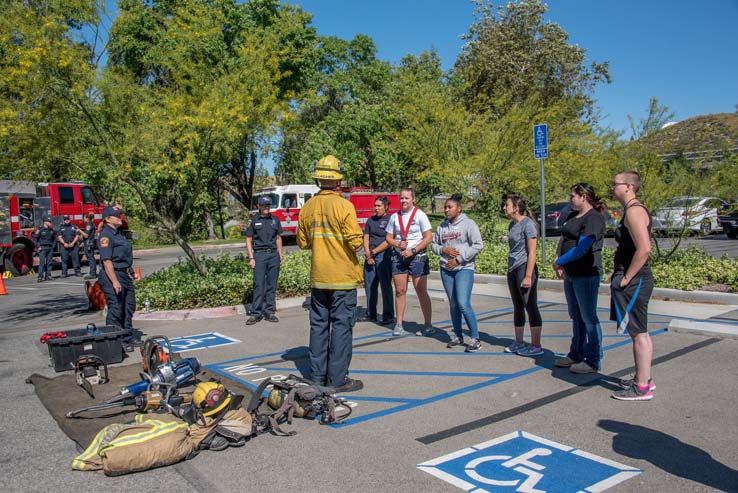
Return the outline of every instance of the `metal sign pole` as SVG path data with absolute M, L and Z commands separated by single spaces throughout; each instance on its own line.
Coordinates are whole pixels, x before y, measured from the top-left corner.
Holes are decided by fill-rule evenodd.
M 548 134 L 547 123 L 535 125 L 533 130 L 534 148 L 534 158 L 539 159 L 540 165 L 540 199 L 541 223 L 541 254 L 542 264 L 546 265 L 546 219 L 545 196 L 545 179 L 544 162 L 548 155 Z
M 542 221 L 541 230 L 541 252 L 542 266 L 546 264 L 546 219 L 545 196 L 545 180 L 544 163 L 545 159 L 540 159 L 540 195 L 541 223 Z

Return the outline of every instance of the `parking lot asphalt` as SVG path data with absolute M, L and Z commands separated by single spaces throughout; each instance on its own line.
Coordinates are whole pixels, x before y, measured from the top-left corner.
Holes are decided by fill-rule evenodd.
M 472 303 L 479 319 L 483 348 L 476 354 L 446 348 L 450 324 L 447 304 L 439 280 L 430 280 L 434 322 L 439 331 L 432 337 L 392 337 L 388 329 L 371 323 L 358 323 L 354 331 L 354 354 L 350 373 L 364 382 L 364 390 L 347 395 L 353 414 L 341 426 L 321 426 L 316 422 L 297 420 L 291 428 L 299 432 L 295 437 L 259 436 L 242 448 L 203 453 L 186 463 L 111 479 L 99 473 L 72 472 L 70 464 L 77 451 L 50 416 L 24 379 L 34 372 L 52 376 L 46 347 L 37 342 L 40 335 L 51 328 L 79 324 L 87 320 L 50 311 L 14 327 L 0 321 L 0 389 L 4 392 L 2 437 L 8 446 L 4 477 L 7 491 L 237 491 L 456 491 L 460 488 L 477 491 L 738 491 L 738 413 L 735 406 L 738 393 L 738 339 L 669 330 L 671 320 L 720 320 L 730 325 L 737 306 L 652 300 L 649 322 L 654 344 L 655 399 L 647 402 L 620 402 L 609 397 L 620 378 L 633 371 L 631 345 L 627 336 L 617 335 L 608 317 L 608 297 L 599 296 L 604 338 L 603 368 L 600 374 L 576 375 L 553 366 L 554 357 L 569 350 L 570 323 L 561 291 L 540 291 L 545 355 L 526 359 L 503 352 L 512 337 L 511 305 L 504 285 L 476 283 Z M 245 326 L 243 316 L 206 320 L 140 320 L 134 324 L 146 333 L 178 338 L 177 348 L 195 348 L 222 334 L 227 345 L 182 352 L 183 356 L 196 356 L 208 369 L 253 387 L 264 377 L 302 372 L 307 364 L 308 314 L 299 306 L 279 310 L 280 323 Z M 410 296 L 406 328 L 421 320 L 416 298 Z M 132 355 L 121 364 L 138 363 L 140 356 Z

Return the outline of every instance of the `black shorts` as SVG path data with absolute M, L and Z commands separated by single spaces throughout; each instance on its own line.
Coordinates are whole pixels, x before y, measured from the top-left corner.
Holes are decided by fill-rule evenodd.
M 648 271 L 637 274 L 624 289 L 619 286 L 624 273 L 616 273 L 613 277 L 611 283 L 611 307 L 610 320 L 617 321 L 617 333 L 623 333 L 627 331 L 631 335 L 647 332 L 648 316 L 648 305 L 654 286 L 654 280 L 651 273 Z

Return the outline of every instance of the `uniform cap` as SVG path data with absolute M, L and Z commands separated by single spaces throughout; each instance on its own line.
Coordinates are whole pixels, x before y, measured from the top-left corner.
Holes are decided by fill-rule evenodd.
M 63 218 L 63 220 L 67 220 L 71 219 L 69 215 L 64 215 Z
M 104 207 L 102 215 L 103 219 L 107 217 L 112 216 L 120 217 L 122 213 L 121 209 L 119 207 L 115 206 L 107 206 L 105 207 Z
M 262 206 L 266 206 L 267 205 L 271 206 L 272 201 L 271 199 L 268 195 L 264 195 L 258 198 L 258 205 Z
M 46 222 L 52 222 L 52 218 L 49 216 L 47 216 L 43 218 L 43 221 Z

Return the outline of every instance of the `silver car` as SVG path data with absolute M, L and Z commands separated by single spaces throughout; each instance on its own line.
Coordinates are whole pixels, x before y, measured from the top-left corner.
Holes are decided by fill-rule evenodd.
M 728 209 L 728 203 L 720 198 L 712 197 L 691 197 L 685 196 L 672 199 L 655 211 L 653 219 L 652 230 L 665 232 L 670 231 L 676 231 L 685 228 L 691 231 L 707 234 L 721 229 L 718 219 L 721 212 Z

